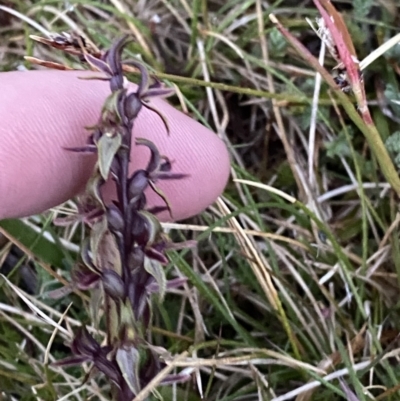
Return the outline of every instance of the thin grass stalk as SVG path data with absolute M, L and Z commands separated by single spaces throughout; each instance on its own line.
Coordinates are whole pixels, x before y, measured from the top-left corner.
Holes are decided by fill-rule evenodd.
M 372 123 L 367 124 L 360 115 L 348 96 L 341 90 L 334 80 L 332 76 L 324 67 L 320 65 L 318 61 L 305 46 L 296 39 L 289 31 L 285 29 L 275 16 L 271 14 L 270 19 L 277 27 L 282 34 L 295 49 L 301 57 L 317 71 L 319 72 L 338 98 L 340 103 L 344 108 L 350 118 L 364 135 L 367 140 L 370 147 L 371 151 L 377 159 L 383 174 L 399 197 L 400 195 L 400 179 L 387 150 L 377 130 L 376 126 Z

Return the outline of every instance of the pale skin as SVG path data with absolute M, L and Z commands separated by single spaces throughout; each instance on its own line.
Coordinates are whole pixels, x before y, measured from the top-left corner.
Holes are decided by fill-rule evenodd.
M 106 82 L 82 80 L 77 78 L 89 74 L 81 72 L 49 71 L 0 73 L 0 219 L 26 216 L 42 212 L 73 197 L 82 191 L 93 170 L 95 157 L 67 151 L 63 147 L 84 146 L 88 133 L 84 127 L 96 124 L 105 97 L 111 92 Z M 159 187 L 164 191 L 171 203 L 174 220 L 180 220 L 199 213 L 216 200 L 225 187 L 229 174 L 229 156 L 224 144 L 215 134 L 191 118 L 160 99 L 155 99 L 150 102 L 167 117 L 170 128 L 169 137 L 160 118 L 154 112 L 144 109 L 135 123 L 133 133 L 135 137 L 144 137 L 154 142 L 163 154 L 173 162 L 173 172 L 190 174 L 182 180 L 160 182 Z M 149 154 L 147 148 L 135 146 L 132 153 L 131 171 L 145 167 Z M 147 192 L 149 206 L 162 205 L 160 198 L 155 194 Z M 111 182 L 106 189 L 106 199 L 114 197 Z M 164 220 L 171 220 L 166 212 L 160 217 Z

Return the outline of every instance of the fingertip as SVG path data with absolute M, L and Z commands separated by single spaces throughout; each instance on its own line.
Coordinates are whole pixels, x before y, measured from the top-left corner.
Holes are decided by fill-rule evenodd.
M 181 220 L 196 215 L 204 210 L 217 199 L 225 187 L 230 173 L 230 160 L 227 148 L 223 142 L 216 134 L 187 115 L 179 111 L 166 102 L 160 99 L 154 99 L 151 105 L 159 110 L 167 117 L 170 130 L 170 135 L 166 134 L 165 126 L 157 114 L 149 110 L 144 110 L 136 121 L 134 130 L 135 136 L 144 136 L 149 125 L 153 128 L 145 136 L 149 139 L 155 141 L 161 153 L 169 158 L 173 163 L 173 172 L 186 174 L 189 176 L 180 180 L 160 181 L 157 185 L 167 196 L 170 201 L 174 220 Z M 153 205 L 162 205 L 162 201 L 158 195 L 153 192 L 149 191 L 148 196 L 149 203 Z M 160 215 L 163 220 L 171 220 L 170 215 L 166 212 Z M 148 154 L 143 153 L 138 156 L 148 158 Z M 134 150 L 132 156 L 134 158 Z
M 106 82 L 81 80 L 77 78 L 94 74 L 86 72 L 32 71 L 28 72 L 13 72 L 0 74 L 0 157 L 0 218 L 24 216 L 41 212 L 65 201 L 83 190 L 93 168 L 95 158 L 67 152 L 64 147 L 83 146 L 89 133 L 84 127 L 96 124 L 105 98 L 110 93 Z M 152 103 L 167 117 L 171 131 L 168 137 L 159 115 L 145 108 L 135 123 L 133 132 L 136 137 L 144 137 L 154 142 L 162 153 L 173 161 L 173 171 L 188 174 L 189 178 L 173 181 L 165 181 L 158 184 L 170 200 L 175 219 L 182 219 L 199 213 L 215 200 L 223 190 L 229 175 L 229 157 L 225 145 L 214 133 L 162 100 L 156 99 Z M 144 150 L 133 147 L 131 171 L 146 166 L 149 154 Z M 150 206 L 163 204 L 155 193 L 148 193 Z

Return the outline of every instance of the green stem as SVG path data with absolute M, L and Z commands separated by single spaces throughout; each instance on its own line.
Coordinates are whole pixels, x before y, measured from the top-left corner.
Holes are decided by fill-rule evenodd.
M 223 91 L 248 95 L 268 99 L 274 99 L 285 102 L 285 108 L 288 104 L 292 105 L 297 104 L 306 104 L 308 105 L 312 103 L 312 99 L 305 96 L 297 96 L 292 94 L 282 93 L 279 94 L 245 87 L 241 87 L 222 83 L 212 82 L 206 81 L 199 79 L 157 72 L 152 72 L 151 75 L 163 80 L 165 80 L 176 83 L 181 83 L 193 86 L 209 87 L 215 89 Z M 322 105 L 332 105 L 332 101 L 329 99 L 320 99 L 319 104 Z M 129 69 L 129 73 L 139 76 L 139 72 L 135 72 Z

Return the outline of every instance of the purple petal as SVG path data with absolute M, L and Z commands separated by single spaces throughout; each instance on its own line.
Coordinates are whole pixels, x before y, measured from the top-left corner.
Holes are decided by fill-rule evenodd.
M 150 181 L 149 183 L 152 189 L 165 203 L 169 212 L 170 216 L 173 217 L 172 215 L 172 211 L 171 206 L 166 196 L 162 190 L 156 187 L 153 181 Z
M 96 287 L 99 281 L 100 277 L 98 273 L 91 270 L 84 265 L 79 264 L 72 269 L 71 276 L 72 281 L 75 287 L 81 290 L 85 290 L 90 289 Z
M 150 106 L 150 104 L 144 101 L 142 102 L 143 106 L 144 106 L 148 109 L 156 113 L 161 119 L 166 129 L 168 136 L 170 132 L 170 130 L 167 118 L 163 115 L 163 113 L 154 107 L 152 106 Z
M 188 280 L 187 278 L 175 278 L 177 279 L 173 279 L 166 282 L 166 290 L 179 288 L 183 286 Z M 161 290 L 157 282 L 154 281 L 146 287 L 147 291 L 150 293 L 157 293 Z
M 153 248 L 147 248 L 149 249 L 145 249 L 145 254 L 150 258 L 158 261 L 162 264 L 165 265 L 169 262 L 166 256 L 162 253 L 158 251 Z
M 149 89 L 144 93 L 142 95 L 142 99 L 146 101 L 147 100 L 152 97 L 155 97 L 166 98 L 175 94 L 175 90 L 171 88 L 155 88 L 153 89 Z
M 89 54 L 85 54 L 84 57 L 87 62 L 92 66 L 98 70 L 107 74 L 108 75 L 112 75 L 111 69 L 110 68 L 107 63 Z
M 98 370 L 102 372 L 105 376 L 111 380 L 119 386 L 121 386 L 122 376 L 117 366 L 111 362 L 112 361 L 107 360 L 105 356 L 101 356 L 96 358 L 95 357 L 94 364 Z
M 192 368 L 183 369 L 185 370 L 181 372 L 181 373 L 173 375 L 169 375 L 164 378 L 161 383 L 161 385 L 167 385 L 181 383 L 187 382 L 191 377 L 191 373 L 192 373 L 194 369 Z
M 144 146 L 148 147 L 151 153 L 151 157 L 147 167 L 146 171 L 150 173 L 158 169 L 159 164 L 160 166 L 161 157 L 159 152 L 158 149 L 154 143 L 144 138 L 137 138 L 136 140 L 136 144 L 140 146 Z
M 71 356 L 55 362 L 51 363 L 52 366 L 57 366 L 64 367 L 80 365 L 85 362 L 90 361 L 91 360 L 84 356 Z
M 100 353 L 101 349 L 100 345 L 97 342 L 89 333 L 85 327 L 79 329 L 77 334 L 71 345 L 71 350 L 72 348 L 73 353 L 79 356 L 84 356 L 88 359 L 92 360 L 96 355 Z
M 160 172 L 159 172 L 154 174 L 150 177 L 154 180 L 173 180 L 185 178 L 190 177 L 190 175 L 189 174 L 181 173 Z
M 122 75 L 123 70 L 122 72 L 121 54 L 124 46 L 131 40 L 127 34 L 120 39 L 114 43 L 108 52 L 107 57 L 107 62 L 111 70 L 111 75 L 115 76 L 116 75 Z
M 156 215 L 169 209 L 165 206 L 157 206 L 147 209 L 148 212 L 152 214 Z
M 81 249 L 81 257 L 83 262 L 91 271 L 95 272 L 98 270 L 97 269 L 94 264 L 92 258 L 90 254 L 90 243 L 89 239 L 86 239 L 83 243 Z
M 149 86 L 149 76 L 148 71 L 143 64 L 135 60 L 128 60 L 124 62 L 124 63 L 128 65 L 131 65 L 139 69 L 141 76 L 137 92 L 141 97 L 148 90 Z
M 63 147 L 63 149 L 69 151 L 79 153 L 92 154 L 97 152 L 97 147 L 94 145 L 84 145 L 86 146 L 78 147 Z

